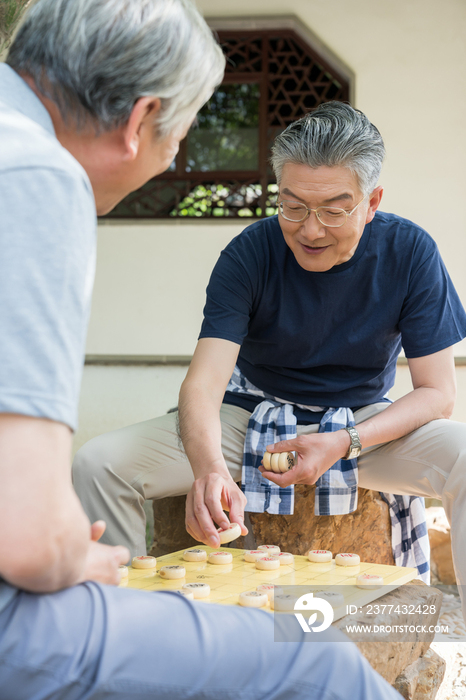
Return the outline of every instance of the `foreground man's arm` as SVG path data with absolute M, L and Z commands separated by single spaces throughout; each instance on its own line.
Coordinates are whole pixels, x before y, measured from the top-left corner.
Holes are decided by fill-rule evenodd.
M 102 534 L 102 526 L 97 524 L 91 528 L 71 485 L 70 467 L 72 434 L 67 426 L 50 420 L 10 414 L 0 414 L 0 533 L 0 575 L 10 583 L 20 588 L 37 592 L 55 591 L 88 579 L 97 580 L 103 583 L 115 584 L 119 582 L 118 566 L 128 560 L 129 552 L 123 547 L 109 547 L 93 541 Z
M 372 418 L 356 426 L 358 431 L 363 448 L 389 442 L 404 436 L 433 420 L 450 418 L 454 405 L 456 396 L 456 383 L 453 348 L 449 347 L 432 355 L 408 360 L 413 387 L 413 391 L 398 399 L 385 410 Z M 300 436 L 294 440 L 277 442 L 270 451 L 280 452 L 289 450 L 298 452 L 298 464 L 291 472 L 279 475 L 260 469 L 265 477 L 282 487 L 297 483 L 312 484 L 339 459 L 345 456 L 350 444 L 350 437 L 344 429 L 333 433 L 321 433 Z
M 241 524 L 243 534 L 247 534 L 247 530 L 244 526 L 244 509 L 246 498 L 231 477 L 222 453 L 220 411 L 226 387 L 234 369 L 240 346 L 230 341 L 214 338 L 204 338 L 199 341 L 186 377 L 181 387 L 179 405 L 180 434 L 186 454 L 193 470 L 195 481 L 187 497 L 186 510 L 186 524 L 188 532 L 196 539 L 214 547 L 219 546 L 219 540 L 214 522 L 220 527 L 227 527 L 229 522 L 223 511 L 228 509 L 231 521 Z

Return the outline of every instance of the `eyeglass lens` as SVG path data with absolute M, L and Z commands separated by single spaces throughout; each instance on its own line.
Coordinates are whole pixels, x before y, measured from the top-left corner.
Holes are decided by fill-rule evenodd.
M 320 207 L 315 211 L 318 218 L 324 225 L 333 226 L 339 226 L 346 222 L 346 215 L 345 211 L 339 208 L 329 207 Z M 282 201 L 280 204 L 281 211 L 284 217 L 290 220 L 297 222 L 303 220 L 306 216 L 308 211 L 304 204 L 297 202 Z

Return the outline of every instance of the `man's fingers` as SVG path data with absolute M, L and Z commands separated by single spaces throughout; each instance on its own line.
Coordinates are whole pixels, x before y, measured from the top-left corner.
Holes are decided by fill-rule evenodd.
M 293 476 L 292 471 L 280 474 L 273 472 L 267 471 L 260 469 L 262 476 L 279 486 L 283 488 L 299 482 L 296 478 L 296 472 Z
M 269 472 L 265 471 L 263 473 L 262 471 L 262 476 L 279 486 L 282 487 L 284 486 L 281 476 L 273 472 Z
M 318 480 L 320 474 L 314 470 L 305 471 L 298 466 L 284 473 L 278 473 L 267 471 L 262 467 L 259 468 L 262 475 L 264 477 L 270 481 L 283 488 L 287 487 L 294 484 L 299 484 L 303 483 L 311 485 L 315 484 Z
M 203 536 L 202 539 L 210 546 L 215 548 L 220 545 L 220 539 L 216 528 L 209 510 L 205 504 L 201 503 L 194 510 L 195 516 L 201 530 Z M 225 522 L 225 516 L 222 517 L 222 522 Z M 229 523 L 227 520 L 228 525 L 224 525 L 224 527 L 228 527 Z
M 118 566 L 125 564 L 129 561 L 130 557 L 130 551 L 126 547 L 122 546 L 114 546 L 113 549 L 113 555 L 116 561 Z
M 245 499 L 241 496 L 243 496 L 242 492 L 231 494 L 230 499 L 230 503 L 229 514 L 231 523 L 235 522 L 240 525 L 243 537 L 248 534 L 248 530 L 244 524 L 244 515 Z
M 280 441 L 276 443 L 266 446 L 266 450 L 271 453 L 276 452 L 297 451 L 296 440 L 286 440 L 284 441 Z
M 102 520 L 98 520 L 91 524 L 91 541 L 97 542 L 101 538 L 105 531 L 106 527 L 106 523 Z
M 187 494 L 186 507 L 186 520 L 185 522 L 187 531 L 192 537 L 198 541 L 203 542 L 207 545 L 207 542 L 203 540 L 205 539 L 194 514 L 194 508 L 193 503 L 194 501 L 193 492 L 192 490 Z
M 244 520 L 239 517 L 238 518 L 234 520 L 232 518 L 231 522 L 239 524 L 241 529 L 241 534 L 242 536 L 246 536 L 248 533 L 249 532 L 247 527 L 244 524 Z
M 222 504 L 222 490 L 221 485 L 216 485 L 212 488 L 207 487 L 205 494 L 205 503 L 212 520 L 221 528 L 224 529 L 228 528 L 230 524 L 229 518 L 225 515 Z
M 234 509 L 230 510 L 230 520 L 231 524 L 236 523 L 240 525 L 241 530 L 241 534 L 244 536 L 248 534 L 248 530 L 244 524 L 244 517 L 245 516 L 240 513 L 236 513 Z
M 201 541 L 191 529 L 188 523 L 186 523 L 186 530 L 187 532 L 192 538 L 198 540 L 196 541 Z
M 244 525 L 244 512 L 245 498 L 234 482 L 229 483 L 225 478 L 217 474 L 211 474 L 208 478 L 196 480 L 187 498 L 186 505 L 186 529 L 195 539 L 216 548 L 221 544 L 216 525 L 222 529 L 229 528 L 230 522 L 239 522 L 243 536 L 248 532 Z M 225 514 L 224 510 L 230 510 L 230 521 Z
M 198 541 L 203 541 L 201 533 L 193 514 L 192 505 L 193 498 L 192 496 L 192 492 L 190 491 L 187 496 L 186 505 L 186 512 L 185 523 L 186 529 L 189 535 Z
M 215 500 L 217 500 L 218 509 L 222 512 L 222 521 L 226 519 L 220 504 L 220 489 L 214 489 L 207 494 L 203 482 L 195 482 L 193 486 L 193 514 L 202 534 L 201 541 L 208 541 L 208 544 L 213 547 L 218 547 L 220 543 L 219 537 L 217 531 L 206 503 L 215 511 Z M 217 495 L 214 491 L 218 491 Z
M 114 585 L 118 585 L 120 578 L 118 566 L 127 563 L 130 557 L 130 552 L 126 547 L 105 545 L 92 541 L 90 545 L 87 558 L 84 572 L 80 580 L 94 580 L 105 584 Z

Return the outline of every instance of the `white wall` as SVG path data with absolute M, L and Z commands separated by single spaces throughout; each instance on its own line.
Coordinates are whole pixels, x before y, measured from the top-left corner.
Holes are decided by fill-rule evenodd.
M 201 324 L 206 287 L 211 271 L 220 252 L 230 240 L 242 230 L 241 222 L 219 224 L 214 221 L 193 222 L 172 220 L 156 223 L 140 223 L 123 225 L 112 222 L 99 226 L 98 243 L 98 261 L 87 347 L 88 354 L 170 355 L 189 355 L 193 352 Z
M 187 366 L 139 366 L 135 367 L 115 366 L 86 366 L 84 370 L 79 407 L 79 426 L 74 438 L 73 451 L 75 452 L 86 442 L 97 435 L 161 415 L 177 405 L 179 389 L 187 370 Z

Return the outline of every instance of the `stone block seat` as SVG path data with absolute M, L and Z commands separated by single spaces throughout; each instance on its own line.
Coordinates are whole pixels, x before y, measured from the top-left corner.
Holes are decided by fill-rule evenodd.
M 335 553 L 342 552 L 355 552 L 359 554 L 362 561 L 394 565 L 391 546 L 391 526 L 388 506 L 381 498 L 378 492 L 363 489 L 359 489 L 357 510 L 351 514 L 339 516 L 314 516 L 315 486 L 299 485 L 295 488 L 295 511 L 293 515 L 276 515 L 251 513 L 247 515 L 246 525 L 251 533 L 246 537 L 237 540 L 230 545 L 236 548 L 252 549 L 262 544 L 278 544 L 284 552 L 288 551 L 294 554 L 304 555 L 311 549 L 328 549 Z M 150 553 L 154 556 L 159 556 L 198 544 L 187 533 L 185 527 L 185 496 L 154 500 L 154 542 Z

